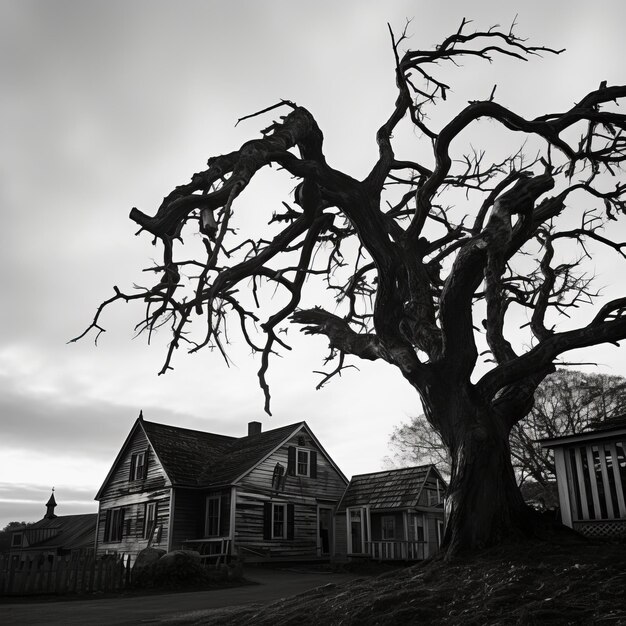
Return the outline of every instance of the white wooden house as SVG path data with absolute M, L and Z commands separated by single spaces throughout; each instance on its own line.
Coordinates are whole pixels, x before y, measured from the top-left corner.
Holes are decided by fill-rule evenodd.
M 96 551 L 98 556 L 105 554 L 129 555 L 133 558 L 148 545 L 166 550 L 193 549 L 208 555 L 239 556 L 249 561 L 284 559 L 305 560 L 330 557 L 333 549 L 333 514 L 348 481 L 305 423 L 301 422 L 262 432 L 260 422 L 250 422 L 247 436 L 237 438 L 146 421 L 140 414 L 96 497 L 99 503 Z
M 425 465 L 353 476 L 337 508 L 336 521 L 336 556 L 352 559 L 365 557 L 380 560 L 399 560 L 412 561 L 424 559 L 436 552 L 441 544 L 444 526 L 444 495 L 446 483 L 434 465 Z
M 562 523 L 590 537 L 607 537 L 626 536 L 626 415 L 606 421 L 594 429 L 575 434 L 542 440 L 541 445 L 554 451 L 554 456 Z

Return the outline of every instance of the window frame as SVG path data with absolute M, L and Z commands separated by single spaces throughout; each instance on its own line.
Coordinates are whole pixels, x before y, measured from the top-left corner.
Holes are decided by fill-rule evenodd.
M 15 532 L 12 534 L 11 543 L 11 548 L 19 548 L 23 547 L 24 532 L 22 531 L 17 531 L 19 532 Z M 19 539 L 19 542 L 15 540 Z
M 116 508 L 107 509 L 105 513 L 105 519 L 103 543 L 119 543 L 124 539 L 125 531 L 129 530 L 125 522 L 126 520 L 129 524 L 131 519 L 125 520 L 125 515 L 126 507 L 114 507 Z
M 158 502 L 154 501 L 150 502 L 146 502 L 144 508 L 144 522 L 143 535 L 144 539 L 150 540 L 156 528 L 158 519 Z
M 134 481 L 143 480 L 147 477 L 147 461 L 148 457 L 147 450 L 131 453 L 129 480 L 130 482 Z M 140 459 L 142 462 L 138 463 Z
M 311 450 L 304 448 L 300 447 L 296 447 L 295 470 L 295 476 L 301 476 L 310 477 L 311 473 Z M 306 472 L 304 473 L 300 471 L 300 464 L 301 466 L 300 457 L 300 453 L 306 454 Z
M 204 533 L 205 537 L 216 537 L 220 536 L 221 528 L 221 495 L 211 495 L 206 497 L 205 508 L 205 520 Z M 215 523 L 215 532 L 211 532 L 209 514 L 209 508 L 211 503 L 217 501 L 217 513 L 212 515 L 211 518 Z
M 287 539 L 288 533 L 287 534 L 288 518 L 288 507 L 286 502 L 271 502 L 271 523 L 270 527 L 271 531 L 270 539 Z M 282 524 L 282 534 L 277 534 L 275 531 L 277 522 Z M 278 509 L 282 509 L 282 521 L 276 519 L 276 512 Z

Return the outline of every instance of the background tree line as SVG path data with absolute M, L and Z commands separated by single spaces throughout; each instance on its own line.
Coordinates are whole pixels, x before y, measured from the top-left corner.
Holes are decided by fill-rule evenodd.
M 590 427 L 596 427 L 609 420 L 626 413 L 626 378 L 601 374 L 590 374 L 573 370 L 558 370 L 543 381 L 536 391 L 534 405 L 526 420 L 519 422 L 512 428 L 509 439 L 513 466 L 520 486 L 530 481 L 546 486 L 556 478 L 552 452 L 541 447 L 538 440 L 576 433 Z M 408 466 L 429 463 L 436 464 L 445 476 L 449 476 L 451 468 L 449 454 L 439 435 L 421 414 L 395 427 L 389 439 L 389 445 L 392 455 L 385 458 L 385 464 L 392 466 Z

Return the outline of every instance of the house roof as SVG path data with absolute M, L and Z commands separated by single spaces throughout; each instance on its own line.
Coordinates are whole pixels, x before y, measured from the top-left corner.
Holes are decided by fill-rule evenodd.
M 238 438 L 160 424 L 143 420 L 142 424 L 147 437 L 173 485 L 182 486 L 204 487 L 229 484 L 251 469 L 302 426 L 304 422 L 297 423 L 254 435 Z
M 172 486 L 200 488 L 233 484 L 251 470 L 301 429 L 305 428 L 318 445 L 320 449 L 347 484 L 347 480 L 315 438 L 305 422 L 299 422 L 264 432 L 239 438 L 221 435 L 148 421 L 139 416 L 131 430 L 103 484 L 96 496 L 97 501 L 138 428 L 142 428 Z
M 223 456 L 212 460 L 206 467 L 200 478 L 201 482 L 207 485 L 229 484 L 236 481 L 239 477 L 253 468 L 302 427 L 306 423 L 301 422 L 237 439 L 228 446 Z
M 141 420 L 141 424 L 147 437 L 172 484 L 181 484 L 193 486 L 199 486 L 200 479 L 209 463 L 214 460 L 223 457 L 230 444 L 236 442 L 237 438 L 167 425 Z
M 95 540 L 95 535 L 97 514 L 85 514 L 61 516 L 53 518 L 45 518 L 22 529 L 26 536 L 29 544 L 28 548 L 35 550 L 57 548 L 68 550 L 94 546 Z
M 445 483 L 433 464 L 397 469 L 353 476 L 338 507 L 338 511 L 343 511 L 348 507 L 369 505 L 371 509 L 386 509 L 409 508 L 417 506 L 422 489 L 430 473 L 435 472 L 438 479 Z
M 540 439 L 539 442 L 543 447 L 553 448 L 572 443 L 601 439 L 611 436 L 626 433 L 626 414 L 623 415 L 613 416 L 595 424 L 589 426 L 582 431 L 577 433 L 555 437 Z

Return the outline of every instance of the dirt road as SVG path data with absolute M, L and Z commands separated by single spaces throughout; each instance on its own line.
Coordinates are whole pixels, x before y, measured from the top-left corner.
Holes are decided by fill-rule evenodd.
M 245 577 L 256 584 L 207 591 L 86 600 L 0 604 L 0 624 L 30 626 L 45 625 L 81 626 L 123 624 L 150 624 L 183 622 L 200 617 L 211 609 L 252 604 L 264 604 L 327 584 L 338 584 L 361 577 L 353 574 L 345 574 L 314 572 L 301 569 L 284 569 L 246 568 Z

